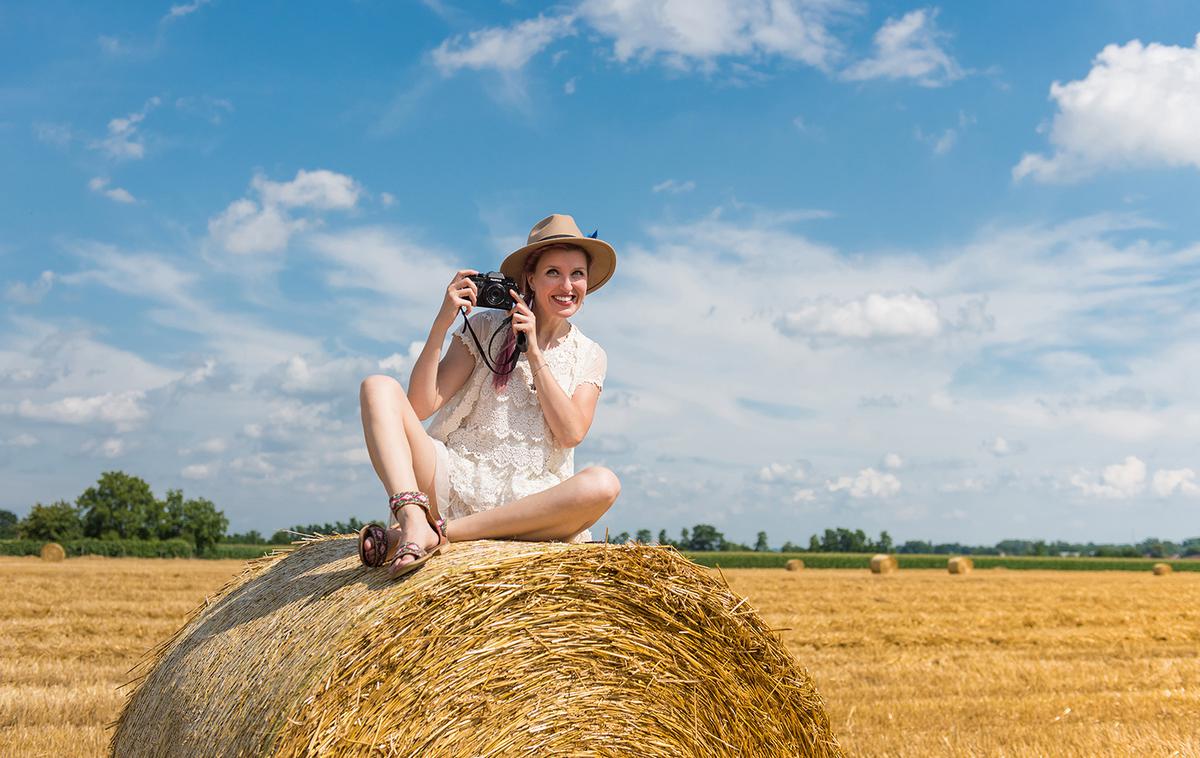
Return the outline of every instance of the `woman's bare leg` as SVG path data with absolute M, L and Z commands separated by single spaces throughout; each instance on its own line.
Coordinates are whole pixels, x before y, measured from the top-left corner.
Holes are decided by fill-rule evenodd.
M 614 503 L 620 493 L 620 481 L 612 471 L 603 467 L 595 466 L 586 468 L 565 481 L 546 490 L 495 508 L 456 519 L 447 525 L 447 535 L 451 541 L 458 541 L 495 538 L 506 538 L 537 541 L 567 539 L 594 524 Z
M 431 508 L 437 514 L 434 487 L 436 467 L 436 451 L 399 382 L 389 376 L 371 375 L 363 381 L 360 390 L 360 408 L 368 453 L 376 473 L 388 494 L 404 491 L 420 490 L 429 496 Z M 409 506 L 402 509 L 397 527 L 404 535 L 403 542 L 412 541 L 425 546 L 436 545 L 437 539 L 419 506 Z M 400 563 L 414 560 L 409 556 L 403 556 Z M 389 544 L 399 544 L 401 540 L 389 540 Z

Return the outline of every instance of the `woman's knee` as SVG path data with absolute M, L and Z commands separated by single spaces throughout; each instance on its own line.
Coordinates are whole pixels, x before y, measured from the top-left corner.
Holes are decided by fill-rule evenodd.
M 360 388 L 360 401 L 369 402 L 377 399 L 384 395 L 398 393 L 403 394 L 403 389 L 398 381 L 391 376 L 377 374 L 366 377 L 362 382 Z
M 616 474 L 606 467 L 600 466 L 589 466 L 579 473 L 584 477 L 592 500 L 603 503 L 606 507 L 612 505 L 619 496 L 621 488 L 620 481 Z

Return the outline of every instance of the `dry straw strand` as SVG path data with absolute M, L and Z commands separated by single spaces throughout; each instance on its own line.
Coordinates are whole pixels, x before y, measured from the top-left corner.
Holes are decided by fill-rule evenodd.
M 898 564 L 897 560 L 894 556 L 886 554 L 877 554 L 872 557 L 870 561 L 870 569 L 873 574 L 889 574 L 898 571 Z
M 58 543 L 51 542 L 45 544 L 41 549 L 40 554 L 42 561 L 54 562 L 65 561 L 66 555 L 65 549 Z
M 410 576 L 391 583 L 384 572 L 360 567 L 353 537 L 310 540 L 289 554 L 262 560 L 198 611 L 172 639 L 156 650 L 118 722 L 110 749 L 118 756 L 234 755 L 263 756 L 457 755 L 837 756 L 841 753 L 812 680 L 754 611 L 715 577 L 669 548 L 490 541 L 457 544 Z
M 966 574 L 970 573 L 974 568 L 973 561 L 970 557 L 964 556 L 957 556 L 949 558 L 947 565 L 949 573 L 957 575 Z
M 1153 565 L 1153 574 L 1157 576 L 1167 575 L 1173 573 L 1173 567 L 1168 563 L 1160 562 Z
M 785 567 L 787 571 L 800 571 L 804 569 L 804 562 L 800 559 L 789 559 L 786 563 Z

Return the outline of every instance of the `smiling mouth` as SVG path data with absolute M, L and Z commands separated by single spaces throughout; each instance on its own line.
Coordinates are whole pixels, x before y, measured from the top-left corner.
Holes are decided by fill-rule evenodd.
M 563 297 L 555 295 L 551 297 L 556 302 L 565 305 L 573 303 L 576 301 L 576 297 L 573 295 Z

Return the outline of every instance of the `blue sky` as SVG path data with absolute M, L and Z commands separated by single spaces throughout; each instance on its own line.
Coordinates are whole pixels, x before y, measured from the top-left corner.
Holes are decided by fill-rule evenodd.
M 1188 2 L 923 5 L 843 0 L 581 2 L 249 4 L 205 1 L 175 4 L 8 3 L 0 14 L 0 396 L 0 459 L 7 509 L 75 496 L 110 467 L 215 500 L 238 530 L 384 514 L 383 499 L 363 451 L 356 406 L 358 380 L 381 369 L 405 379 L 451 273 L 460 266 L 490 269 L 548 212 L 567 212 L 614 244 L 621 258 L 616 279 L 587 303 L 577 323 L 609 353 L 609 376 L 591 436 L 577 451 L 577 465 L 605 463 L 623 477 L 623 496 L 600 528 L 677 530 L 703 520 L 744 541 L 765 529 L 777 545 L 836 525 L 889 530 L 895 537 L 989 542 L 1008 537 L 1120 540 L 1200 534 L 1196 313 L 1200 147 L 1200 11 Z

